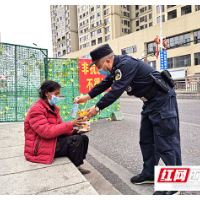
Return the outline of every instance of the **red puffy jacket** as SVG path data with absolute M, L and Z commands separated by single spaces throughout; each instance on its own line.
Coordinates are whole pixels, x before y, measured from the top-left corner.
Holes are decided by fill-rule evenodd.
M 40 98 L 40 99 L 33 104 L 28 113 L 25 119 L 24 125 L 25 139 L 25 143 L 24 154 L 27 160 L 34 162 L 47 164 L 51 164 L 53 160 L 55 154 L 55 150 L 57 141 L 57 137 L 60 135 L 72 135 L 73 131 L 73 126 L 71 122 L 67 122 L 63 123 L 61 118 L 59 114 L 59 108 L 56 106 L 54 106 L 54 111 L 52 111 L 48 105 L 44 100 Z

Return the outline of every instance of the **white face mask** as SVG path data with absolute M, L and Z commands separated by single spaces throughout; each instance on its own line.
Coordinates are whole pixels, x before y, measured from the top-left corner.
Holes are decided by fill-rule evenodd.
M 53 95 L 51 95 L 50 91 L 49 93 L 52 97 L 51 100 L 47 98 L 50 105 L 56 105 L 58 103 L 59 99 L 60 98 Z

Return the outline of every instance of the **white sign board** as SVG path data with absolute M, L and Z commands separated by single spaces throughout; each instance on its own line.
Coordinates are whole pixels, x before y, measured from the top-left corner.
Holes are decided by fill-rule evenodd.
M 186 73 L 185 74 L 186 69 L 180 69 L 182 70 L 177 70 L 169 71 L 171 75 L 173 80 L 185 79 Z

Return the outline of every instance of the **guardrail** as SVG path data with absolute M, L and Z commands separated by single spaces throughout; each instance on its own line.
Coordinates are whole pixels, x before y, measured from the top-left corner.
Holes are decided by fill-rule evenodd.
M 185 92 L 189 91 L 196 92 L 197 90 L 197 81 L 186 82 L 184 81 L 176 81 L 175 84 L 176 82 L 175 88 L 174 86 L 175 91 L 187 91 Z

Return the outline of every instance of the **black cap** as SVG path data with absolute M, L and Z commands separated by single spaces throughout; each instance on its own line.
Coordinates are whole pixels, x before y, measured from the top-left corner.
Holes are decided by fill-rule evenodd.
M 113 51 L 108 44 L 103 44 L 105 45 L 102 45 L 96 48 L 92 51 L 90 53 L 91 59 L 92 57 L 92 63 L 88 66 L 91 67 L 93 65 L 102 58 L 108 55 L 113 52 Z

